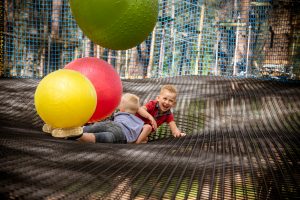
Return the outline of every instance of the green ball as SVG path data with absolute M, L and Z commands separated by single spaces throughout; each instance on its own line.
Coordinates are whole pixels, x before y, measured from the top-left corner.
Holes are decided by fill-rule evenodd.
M 115 50 L 125 50 L 134 47 L 144 41 L 151 32 L 156 24 L 158 13 L 158 0 L 69 0 L 70 4 L 73 16 L 74 16 L 77 23 L 87 37 L 95 43 L 103 47 Z

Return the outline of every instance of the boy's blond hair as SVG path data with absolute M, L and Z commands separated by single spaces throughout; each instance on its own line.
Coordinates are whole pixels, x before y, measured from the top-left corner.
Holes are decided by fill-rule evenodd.
M 139 97 L 135 95 L 130 93 L 127 93 L 123 95 L 121 99 L 120 106 L 118 107 L 123 108 L 124 112 L 129 112 L 127 113 L 135 114 L 138 110 L 140 106 Z
M 175 86 L 171 85 L 165 85 L 161 87 L 160 94 L 165 90 L 167 90 L 171 93 L 173 93 L 177 95 L 177 90 Z

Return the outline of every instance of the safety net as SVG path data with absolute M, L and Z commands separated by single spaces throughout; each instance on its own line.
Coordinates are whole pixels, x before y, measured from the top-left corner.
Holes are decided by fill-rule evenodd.
M 3 6 L 3 16 L 4 24 L 2 37 L 4 40 L 1 46 L 3 61 L 3 65 L 0 69 L 4 77 L 42 77 L 51 72 L 64 67 L 68 63 L 77 58 L 82 57 L 94 56 L 105 60 L 114 66 L 122 78 L 141 78 L 146 77 L 151 78 L 187 75 L 211 75 L 253 77 L 271 77 L 283 79 L 299 79 L 300 75 L 300 28 L 300 1 L 294 0 L 159 0 L 159 12 L 156 25 L 153 30 L 143 42 L 135 47 L 127 50 L 119 51 L 104 48 L 90 41 L 78 26 L 72 15 L 68 0 L 5 0 L 0 2 Z
M 135 80 L 123 80 L 124 92 L 131 92 L 141 97 L 142 102 L 155 98 L 159 91 L 160 85 L 173 84 L 179 89 L 177 106 L 173 110 L 178 128 L 187 133 L 187 137 L 175 138 L 171 135 L 168 127 L 163 126 L 152 136 L 148 144 L 89 144 L 71 140 L 53 138 L 41 131 L 42 123 L 34 108 L 33 95 L 39 80 L 31 79 L 0 79 L 0 148 L 1 152 L 0 161 L 0 193 L 3 198 L 20 199 L 293 199 L 299 197 L 299 178 L 300 137 L 299 133 L 300 121 L 300 88 L 298 82 L 284 82 L 249 79 L 191 76 Z
M 81 31 L 72 15 L 68 0 L 2 0 L 0 4 L 0 192 L 0 199 L 160 199 L 300 199 L 300 83 L 296 81 L 300 79 L 300 0 L 159 0 L 159 11 L 156 24 L 149 36 L 141 43 L 133 48 L 120 51 L 104 48 L 94 43 Z M 72 140 L 57 139 L 41 131 L 43 123 L 36 112 L 34 104 L 34 92 L 41 79 L 50 73 L 62 68 L 73 60 L 84 57 L 96 57 L 107 61 L 118 73 L 122 80 L 124 92 L 130 92 L 140 96 L 142 104 L 156 97 L 161 86 L 165 84 L 174 84 L 179 92 L 176 105 L 173 110 L 176 124 L 187 136 L 174 139 L 167 125 L 162 125 L 155 133 L 150 135 L 148 144 L 87 144 Z

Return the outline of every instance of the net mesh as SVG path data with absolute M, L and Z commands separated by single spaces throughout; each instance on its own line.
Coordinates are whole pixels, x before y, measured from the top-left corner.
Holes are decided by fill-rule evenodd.
M 299 82 L 290 80 L 286 81 L 262 80 L 257 77 L 269 77 L 273 79 L 300 79 L 299 13 L 300 5 L 299 0 L 159 0 L 159 15 L 156 25 L 145 41 L 130 50 L 118 51 L 104 48 L 91 42 L 78 27 L 71 13 L 67 0 L 2 0 L 0 4 L 0 33 L 0 164 L 0 199 L 7 199 L 273 199 L 295 199 L 300 197 L 300 149 L 300 91 Z M 94 56 L 105 60 L 113 66 L 122 78 L 123 91 L 139 95 L 142 104 L 156 97 L 162 84 L 174 84 L 179 91 L 176 107 L 173 109 L 177 126 L 188 135 L 182 138 L 173 138 L 168 126 L 162 125 L 155 134 L 150 135 L 148 144 L 85 144 L 70 140 L 56 139 L 42 132 L 41 128 L 43 124 L 34 107 L 34 91 L 41 78 L 50 73 L 63 67 L 75 58 Z
M 103 48 L 90 41 L 79 28 L 73 18 L 67 0 L 4 0 L 4 56 L 3 77 L 42 77 L 51 72 L 63 67 L 74 59 L 81 57 L 93 56 L 104 59 L 114 66 L 121 76 L 126 78 L 165 77 L 184 75 L 250 76 L 258 77 L 263 76 L 283 78 L 299 79 L 299 27 L 300 21 L 299 17 L 300 5 L 299 0 L 262 0 L 258 1 L 244 0 L 216 0 L 212 1 L 196 0 L 160 0 L 158 20 L 154 29 L 146 40 L 134 48 L 124 51 L 117 51 Z
M 54 138 L 41 132 L 42 122 L 35 112 L 33 98 L 35 89 L 39 81 L 31 79 L 0 79 L 0 176 L 0 195 L 5 199 L 140 199 L 297 199 L 300 193 L 299 183 L 300 135 L 300 90 L 299 83 L 293 82 L 264 81 L 255 79 L 219 78 L 213 77 L 186 76 L 174 78 L 132 80 L 123 80 L 124 91 L 134 93 L 141 97 L 142 102 L 154 98 L 159 91 L 159 85 L 172 84 L 179 89 L 178 102 L 174 110 L 177 126 L 188 135 L 179 139 L 171 136 L 169 128 L 162 127 L 152 136 L 148 144 L 88 144 L 75 141 Z

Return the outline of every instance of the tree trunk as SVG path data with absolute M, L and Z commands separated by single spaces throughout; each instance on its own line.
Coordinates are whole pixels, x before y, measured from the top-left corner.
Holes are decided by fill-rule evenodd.
M 113 60 L 112 55 L 113 52 L 112 51 L 114 50 L 108 49 L 108 57 L 107 62 L 112 65 L 112 58 Z
M 163 26 L 161 36 L 160 50 L 159 59 L 158 73 L 158 75 L 160 78 L 163 74 L 164 59 L 164 55 L 165 51 L 164 52 L 165 47 L 164 49 L 165 41 L 164 43 L 165 35 L 165 30 Z
M 200 52 L 202 40 L 202 35 L 203 27 L 204 17 L 205 7 L 204 3 L 201 7 L 200 16 L 200 20 L 198 29 L 199 31 L 197 42 L 197 53 L 195 65 L 195 69 L 194 74 L 197 75 L 199 74 L 199 64 Z
M 158 75 L 160 78 L 163 74 L 164 67 L 165 49 L 165 24 L 166 23 L 164 20 L 166 16 L 167 5 L 167 1 L 166 0 L 162 0 L 162 15 L 161 30 L 162 28 L 161 34 L 160 49 L 159 58 Z
M 51 20 L 52 18 L 51 31 L 51 37 L 54 38 L 58 39 L 59 38 L 59 34 L 60 26 L 59 28 L 60 16 L 63 2 L 61 1 L 63 0 L 54 0 L 53 2 L 52 9 L 52 13 Z
M 241 65 L 245 68 L 245 63 L 247 51 L 247 43 L 248 39 L 247 34 L 247 25 L 249 21 L 249 16 L 250 0 L 241 0 L 241 4 L 240 7 L 241 9 L 239 18 L 237 23 L 236 34 L 236 48 L 234 56 L 234 61 L 233 74 L 234 76 L 238 74 L 239 68 L 238 70 L 239 65 Z
M 270 34 L 269 39 L 264 48 L 265 58 L 264 64 L 282 65 L 286 66 L 291 64 L 290 60 L 289 51 L 289 47 L 292 36 L 292 24 L 291 20 L 292 18 L 291 11 L 293 4 L 288 2 L 284 3 L 285 2 L 280 2 L 279 6 L 274 6 L 271 15 L 269 19 L 270 29 L 269 28 Z
M 117 51 L 116 54 L 117 52 L 116 58 L 117 56 L 116 61 L 115 68 L 121 77 L 122 76 L 123 76 L 121 68 L 122 64 L 122 58 L 121 54 L 122 56 L 122 51 Z
M 126 50 L 125 53 L 125 78 L 128 78 L 129 76 L 129 65 L 128 65 L 130 57 L 129 59 L 129 51 L 131 50 Z
M 149 61 L 147 69 L 147 77 L 150 78 L 152 77 L 152 71 L 153 63 L 154 55 L 154 51 L 156 39 L 156 26 L 155 26 L 152 32 L 151 39 L 150 53 L 149 57 Z
M 175 0 L 172 0 L 171 11 L 171 20 L 172 18 L 171 25 L 171 37 L 170 37 L 172 40 L 171 44 L 172 48 L 171 57 L 171 75 L 175 75 L 176 73 L 176 66 L 175 62 L 176 50 L 176 31 L 174 27 L 175 15 Z
M 91 42 L 88 37 L 85 36 L 83 40 L 84 48 L 83 49 L 83 53 L 82 57 L 89 57 L 90 56 Z
M 128 57 L 129 61 L 128 62 L 128 78 L 138 78 L 138 76 L 141 72 L 138 70 L 140 69 L 138 61 L 138 54 L 137 47 L 135 47 L 131 49 Z
M 149 40 L 145 40 L 144 42 L 137 46 L 138 58 L 137 62 L 138 62 L 140 72 L 139 76 L 142 76 L 140 77 L 145 78 L 147 75 L 147 68 L 149 61 L 149 55 L 151 42 Z
M 10 38 L 9 40 L 5 40 L 6 42 L 6 46 L 7 46 L 5 50 L 8 52 L 11 52 L 11 54 L 4 54 L 4 58 L 3 63 L 4 64 L 3 69 L 4 73 L 11 73 L 8 71 L 10 71 L 13 64 L 11 63 L 12 61 L 15 62 L 14 55 L 14 47 L 15 45 L 13 41 L 14 23 L 14 5 L 13 1 L 9 0 L 4 0 L 4 33 L 6 38 Z
M 13 22 L 14 18 L 13 5 L 13 1 L 7 0 L 1 1 L 1 6 L 4 6 L 4 13 L 2 7 L 1 8 L 1 17 L 3 17 L 3 30 L 2 35 L 3 33 L 5 34 L 0 36 L 5 37 L 7 38 L 12 37 L 13 33 L 13 29 L 14 27 Z M 1 64 L 1 74 L 5 74 L 7 69 L 9 68 L 9 62 L 11 59 L 11 54 L 3 54 L 1 55 L 3 60 L 0 60 Z M 9 52 L 13 52 L 13 43 L 7 42 L 10 40 L 6 40 L 6 51 Z M 3 49 L 4 45 L 2 42 L 4 42 L 5 40 L 1 40 L 1 53 L 3 53 Z

